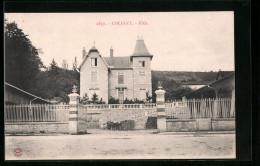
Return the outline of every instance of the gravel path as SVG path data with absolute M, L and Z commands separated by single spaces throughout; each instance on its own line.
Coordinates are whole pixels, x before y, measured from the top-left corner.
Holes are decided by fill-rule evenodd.
M 184 134 L 155 134 L 153 130 L 135 131 L 107 131 L 91 130 L 91 134 L 81 135 L 57 135 L 25 136 L 5 136 L 5 150 L 6 160 L 33 160 L 42 159 L 40 160 L 49 159 L 169 159 L 214 158 L 235 158 L 235 134 L 200 134 L 196 133 Z M 22 150 L 21 156 L 18 157 L 14 155 L 14 149 L 19 148 Z

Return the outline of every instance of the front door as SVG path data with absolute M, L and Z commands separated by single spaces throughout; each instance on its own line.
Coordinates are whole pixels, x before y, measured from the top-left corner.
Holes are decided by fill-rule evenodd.
M 120 103 L 123 103 L 124 99 L 124 90 L 118 90 L 118 98 Z

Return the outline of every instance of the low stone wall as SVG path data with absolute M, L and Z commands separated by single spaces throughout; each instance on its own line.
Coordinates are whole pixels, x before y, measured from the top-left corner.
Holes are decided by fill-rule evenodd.
M 212 119 L 212 130 L 215 131 L 222 131 L 235 130 L 235 119 L 233 118 L 229 118 L 231 119 Z
M 190 131 L 196 131 L 196 120 L 194 119 L 166 119 L 166 131 L 169 132 L 175 132 L 188 131 L 192 132 Z
M 178 132 L 191 131 L 189 132 L 196 131 L 226 131 L 235 130 L 235 120 L 234 118 L 224 119 L 173 119 L 167 118 L 166 121 L 166 131 L 169 132 Z
M 99 128 L 104 129 L 106 128 L 107 121 L 116 122 L 120 122 L 126 120 L 134 120 L 135 122 L 135 128 L 133 129 L 145 129 L 145 125 L 147 121 L 148 117 L 156 117 L 157 114 L 156 109 L 157 108 L 138 109 L 129 109 L 125 108 L 127 109 L 112 109 L 92 110 L 88 110 L 88 123 L 95 123 L 98 117 L 99 124 Z
M 33 133 L 69 133 L 69 123 L 53 122 L 11 122 L 13 123 L 6 122 L 5 125 L 5 133 L 8 134 L 15 134 L 22 133 L 26 134 Z

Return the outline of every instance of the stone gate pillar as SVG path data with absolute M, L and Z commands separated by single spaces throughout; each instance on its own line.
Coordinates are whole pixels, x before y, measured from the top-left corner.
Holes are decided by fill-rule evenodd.
M 79 94 L 75 93 L 77 92 L 76 90 L 76 86 L 73 86 L 73 90 L 71 91 L 74 92 L 68 95 L 70 99 L 69 106 L 69 133 L 72 134 L 77 134 L 78 132 L 78 110 L 79 98 Z
M 157 113 L 157 131 L 160 132 L 165 132 L 166 130 L 166 122 L 165 105 L 165 90 L 162 89 L 161 84 L 158 88 L 160 89 L 156 91 L 155 90 L 156 95 L 156 99 Z

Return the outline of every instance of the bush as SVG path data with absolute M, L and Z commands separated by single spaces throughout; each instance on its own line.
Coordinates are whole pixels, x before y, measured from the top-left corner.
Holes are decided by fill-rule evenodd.
M 111 96 L 108 102 L 108 104 L 119 104 L 119 99 L 115 99 L 115 98 Z

